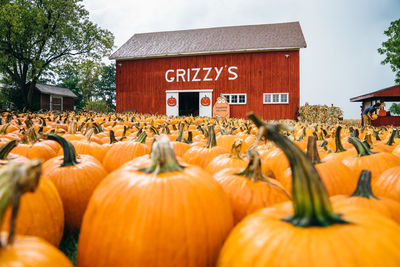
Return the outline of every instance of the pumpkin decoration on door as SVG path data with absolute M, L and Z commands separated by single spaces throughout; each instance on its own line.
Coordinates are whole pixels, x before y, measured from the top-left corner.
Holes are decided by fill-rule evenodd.
M 206 96 L 205 96 L 201 98 L 201 105 L 204 106 L 209 106 L 211 102 L 210 98 Z
M 176 107 L 177 102 L 176 98 L 171 96 L 172 97 L 168 98 L 167 102 L 168 106 L 174 107 L 175 105 Z

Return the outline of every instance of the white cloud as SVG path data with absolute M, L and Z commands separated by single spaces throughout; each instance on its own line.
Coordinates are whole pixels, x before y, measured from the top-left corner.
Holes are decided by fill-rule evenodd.
M 312 104 L 333 104 L 343 109 L 345 118 L 360 118 L 359 103 L 350 103 L 348 98 L 390 86 L 394 84 L 394 75 L 388 66 L 379 65 L 383 57 L 377 53 L 377 49 L 386 38 L 383 33 L 391 21 L 399 19 L 400 9 L 400 2 L 396 0 L 355 0 L 351 1 L 343 0 L 330 1 L 322 0 L 283 0 L 279 1 L 243 0 L 210 0 L 196 1 L 192 0 L 146 1 L 112 0 L 84 0 L 83 2 L 90 13 L 91 19 L 102 27 L 112 31 L 116 37 L 115 44 L 118 48 L 135 33 L 210 27 L 300 21 L 308 47 L 301 50 L 301 73 L 300 77 L 301 93 L 301 104 L 308 102 Z

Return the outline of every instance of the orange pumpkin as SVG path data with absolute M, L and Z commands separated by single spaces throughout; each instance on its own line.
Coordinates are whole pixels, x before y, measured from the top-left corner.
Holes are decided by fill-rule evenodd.
M 233 168 L 244 168 L 248 165 L 248 160 L 244 159 L 241 154 L 242 140 L 240 139 L 236 139 L 234 143 L 232 144 L 231 151 L 229 154 L 223 154 L 216 157 L 207 165 L 206 169 L 209 173 L 214 174 L 224 169 Z
M 147 134 L 144 131 L 138 138 L 130 141 L 119 142 L 112 145 L 112 146 L 109 150 L 104 157 L 103 164 L 106 170 L 110 172 L 118 168 L 126 162 L 135 158 L 149 153 L 150 151 L 145 143 Z
M 89 203 L 81 229 L 78 248 L 78 263 L 79 267 L 90 266 L 191 266 L 210 266 L 214 265 L 223 242 L 233 225 L 232 214 L 228 198 L 222 188 L 209 174 L 198 167 L 192 166 L 182 167 L 177 163 L 171 146 L 167 137 L 162 136 L 153 144 L 152 153 L 152 164 L 148 167 L 140 169 L 126 169 L 122 168 L 112 173 L 99 185 Z
M 214 179 L 221 184 L 230 199 L 234 218 L 235 225 L 247 215 L 261 208 L 268 207 L 278 203 L 290 200 L 289 195 L 275 179 L 268 178 L 262 175 L 260 159 L 258 153 L 254 150 L 249 150 L 248 153 L 249 162 L 246 168 L 228 168 L 214 174 Z
M 9 220 L 9 233 L 1 233 L 0 238 L 0 266 L 52 266 L 73 267 L 64 254 L 51 245 L 37 237 L 19 236 L 15 236 L 15 232 L 18 231 L 18 225 L 21 221 L 20 217 L 18 213 L 20 205 L 20 199 L 23 194 L 27 192 L 34 192 L 38 186 L 41 169 L 41 162 L 37 160 L 20 163 L 16 162 L 12 162 L 0 170 L 0 175 L 1 179 L 0 186 L 0 225 L 4 226 L 4 219 Z M 12 207 L 11 216 L 3 216 L 10 203 Z M 50 225 L 41 225 L 45 229 Z M 39 215 L 41 212 L 36 211 L 35 215 Z M 22 199 L 22 205 L 27 200 Z
M 350 137 L 349 142 L 353 144 L 357 150 L 359 156 L 355 157 L 347 157 L 341 161 L 347 166 L 354 172 L 358 178 L 362 170 L 367 169 L 371 171 L 372 177 L 373 180 L 378 178 L 382 172 L 389 168 L 399 166 L 400 164 L 400 159 L 390 153 L 384 152 L 372 153 L 360 140 L 355 137 Z
M 217 146 L 216 142 L 216 138 L 214 130 L 214 126 L 209 126 L 208 137 L 208 141 L 205 147 L 199 146 L 193 146 L 184 153 L 183 160 L 189 164 L 197 165 L 205 169 L 212 160 L 219 155 L 228 153 L 230 152 L 226 148 Z
M 352 195 L 347 196 L 339 195 L 329 198 L 334 208 L 337 208 L 342 206 L 355 205 L 373 210 L 387 217 L 392 219 L 398 223 L 400 223 L 400 203 L 391 199 L 385 197 L 381 197 L 377 198 L 373 193 L 371 189 L 371 172 L 367 170 L 363 170 L 360 176 L 357 187 Z
M 383 172 L 378 178 L 373 180 L 372 183 L 372 189 L 375 194 L 379 197 L 385 197 L 390 198 L 399 202 L 400 202 L 400 166 L 396 167 L 390 168 Z
M 327 195 L 318 175 L 310 160 L 305 157 L 303 152 L 286 138 L 279 134 L 279 127 L 272 125 L 266 125 L 252 114 L 249 116 L 257 122 L 257 126 L 266 128 L 265 134 L 266 138 L 273 140 L 285 153 L 289 159 L 293 174 L 293 204 L 289 202 L 260 210 L 247 217 L 232 230 L 220 253 L 216 267 L 279 266 L 325 266 L 329 267 L 344 266 L 350 267 L 367 266 L 398 266 L 400 262 L 400 256 L 398 249 L 400 242 L 400 226 L 391 220 L 377 213 L 359 207 L 349 206 L 340 210 L 333 211 Z
M 57 142 L 61 145 L 64 152 L 64 156 L 58 156 L 46 161 L 43 165 L 43 175 L 49 178 L 55 185 L 59 193 L 63 203 L 65 218 L 65 226 L 67 230 L 72 231 L 79 230 L 84 213 L 88 202 L 95 188 L 107 174 L 100 162 L 90 155 L 80 155 L 76 156 L 74 147 L 65 139 L 55 134 L 49 134 L 48 138 Z

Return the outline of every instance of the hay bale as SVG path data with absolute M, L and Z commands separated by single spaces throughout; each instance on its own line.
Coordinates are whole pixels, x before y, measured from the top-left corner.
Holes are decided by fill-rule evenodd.
M 310 123 L 326 123 L 330 124 L 333 123 L 337 123 L 342 120 L 343 112 L 339 107 L 332 106 L 330 107 L 326 105 L 310 105 L 307 103 L 299 108 L 298 117 L 299 122 Z

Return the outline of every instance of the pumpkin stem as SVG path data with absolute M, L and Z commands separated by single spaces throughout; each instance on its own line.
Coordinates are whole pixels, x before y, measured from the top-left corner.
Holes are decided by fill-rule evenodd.
M 11 162 L 5 167 L 1 169 L 0 174 L 0 224 L 2 224 L 5 212 L 10 204 L 12 205 L 9 234 L 8 236 L 7 245 L 13 244 L 15 233 L 15 224 L 20 202 L 20 197 L 27 192 L 34 192 L 38 185 L 41 172 L 41 160 L 32 160 L 24 163 Z M 5 245 L 0 241 L 0 248 Z
M 12 140 L 4 144 L 0 147 L 0 160 L 7 160 L 7 157 L 10 152 L 13 148 L 17 146 L 17 142 L 16 140 Z
M 311 159 L 311 160 L 313 164 L 317 164 L 321 163 L 321 160 L 318 152 L 317 145 L 317 138 L 314 136 L 309 136 L 307 141 L 307 153 L 306 153 L 309 159 Z
M 153 135 L 160 135 L 159 131 L 156 129 L 158 128 L 156 128 L 152 125 L 151 124 L 150 129 L 153 133 Z
M 10 123 L 6 123 L 5 126 L 4 124 L 0 130 L 0 134 L 4 135 L 4 134 L 8 133 L 6 132 L 8 127 L 9 127 Z
M 238 138 L 236 139 L 235 139 L 233 144 L 232 145 L 231 151 L 229 157 L 231 158 L 242 159 L 241 155 L 242 141 L 243 143 L 242 139 Z
M 239 173 L 235 173 L 235 175 L 245 176 L 253 181 L 263 181 L 269 183 L 271 183 L 262 175 L 261 162 L 260 157 L 257 151 L 253 149 L 251 149 L 246 152 L 247 157 L 249 160 L 249 162 L 245 170 Z M 235 141 L 238 140 L 237 138 Z
M 180 123 L 179 128 L 178 136 L 175 141 L 179 142 L 183 142 L 183 136 L 184 128 L 184 124 L 182 123 Z
M 394 139 L 397 133 L 397 129 L 393 129 L 391 134 L 386 144 L 387 145 L 392 146 L 394 142 Z
M 207 143 L 205 147 L 207 148 L 211 148 L 217 145 L 216 142 L 216 137 L 214 127 L 214 125 L 209 125 L 208 128 L 208 139 Z
M 341 142 L 341 134 L 342 126 L 339 125 L 336 129 L 335 138 L 335 142 L 336 148 L 335 153 L 343 152 L 346 151 L 343 146 Z
M 281 127 L 278 125 L 267 125 L 252 113 L 247 116 L 258 125 L 265 127 L 266 131 L 263 132 L 266 138 L 274 142 L 285 154 L 289 161 L 292 172 L 292 186 L 293 206 L 294 214 L 284 220 L 298 227 L 321 226 L 328 226 L 334 224 L 342 224 L 347 222 L 343 220 L 339 214 L 334 213 L 329 200 L 328 195 L 319 175 L 312 163 L 306 156 L 303 151 L 287 138 L 279 133 Z
M 381 141 L 380 137 L 379 136 L 379 132 L 375 130 L 374 129 L 374 134 L 376 141 Z
M 363 197 L 371 199 L 379 199 L 372 193 L 371 184 L 371 172 L 368 170 L 363 170 L 360 175 L 357 186 L 354 192 L 351 196 L 352 197 Z
M 358 138 L 354 137 L 349 137 L 348 142 L 352 144 L 356 149 L 359 157 L 375 154 L 375 153 L 370 151 L 365 144 L 362 143 Z
M 53 140 L 60 144 L 63 150 L 64 156 L 62 164 L 59 166 L 63 167 L 72 166 L 79 164 L 79 163 L 76 158 L 76 154 L 75 149 L 71 143 L 64 138 L 56 134 L 51 133 L 47 135 L 47 139 Z
M 110 130 L 110 132 L 109 136 L 110 142 L 108 143 L 112 144 L 117 142 L 119 141 L 115 138 L 115 134 L 113 130 Z
M 152 162 L 150 166 L 143 168 L 139 169 L 139 171 L 150 174 L 151 173 L 155 175 L 161 174 L 167 172 L 181 171 L 184 167 L 177 162 L 175 154 L 167 136 L 164 135 L 160 136 L 156 136 L 152 146 L 152 150 L 150 155 Z
M 369 149 L 372 147 L 373 143 L 372 141 L 372 137 L 370 133 L 367 133 L 364 138 L 364 144 L 366 144 Z
M 193 142 L 193 136 L 192 131 L 188 131 L 188 138 L 183 140 L 185 141 L 184 142 L 188 144 L 194 143 Z
M 145 144 L 147 136 L 147 135 L 146 131 L 144 131 L 135 139 L 134 140 L 135 142 L 139 142 L 143 144 Z
M 90 140 L 95 131 L 95 129 L 96 128 L 93 127 L 89 128 L 86 132 L 84 137 L 85 137 L 86 142 L 90 142 Z

